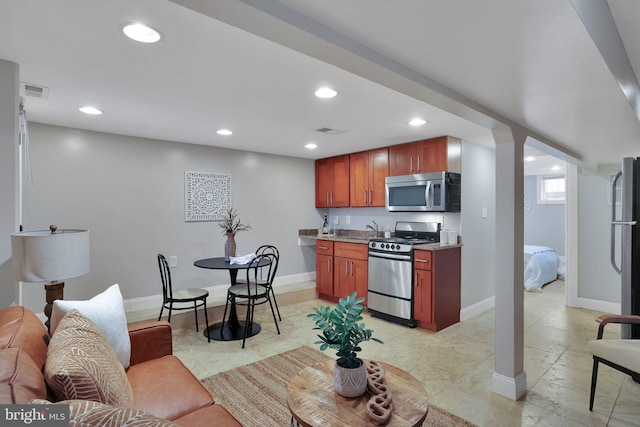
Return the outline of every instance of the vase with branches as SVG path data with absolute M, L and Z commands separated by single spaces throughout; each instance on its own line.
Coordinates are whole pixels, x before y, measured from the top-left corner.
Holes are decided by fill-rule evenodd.
M 227 238 L 225 245 L 225 260 L 229 261 L 231 256 L 236 256 L 236 248 L 235 235 L 237 232 L 250 230 L 251 226 L 247 223 L 246 225 L 242 223 L 236 210 L 232 207 L 227 210 L 226 215 L 218 225 L 223 231 Z

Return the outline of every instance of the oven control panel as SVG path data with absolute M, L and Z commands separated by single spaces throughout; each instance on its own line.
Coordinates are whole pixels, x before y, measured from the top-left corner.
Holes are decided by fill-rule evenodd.
M 369 244 L 369 249 L 377 252 L 398 253 L 409 253 L 412 249 L 412 245 L 408 244 L 389 242 L 371 241 Z

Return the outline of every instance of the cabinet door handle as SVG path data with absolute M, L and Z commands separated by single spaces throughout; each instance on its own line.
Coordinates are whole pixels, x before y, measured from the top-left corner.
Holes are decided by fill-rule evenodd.
M 428 263 L 429 263 L 429 260 L 424 259 L 420 259 L 416 258 L 415 261 L 415 262 Z
M 364 190 L 364 203 L 365 205 L 369 204 L 367 202 L 367 192 L 368 191 Z
M 373 203 L 372 190 L 370 190 L 369 193 L 369 204 L 371 205 Z
M 414 172 L 413 171 L 413 158 L 411 155 L 410 160 L 410 173 Z
M 330 205 L 333 206 L 333 194 L 331 191 L 330 196 Z
M 328 258 L 327 261 L 328 271 L 327 269 L 328 273 L 331 273 L 331 258 Z
M 353 262 L 351 262 L 350 265 L 351 266 L 350 271 L 350 275 L 353 276 Z
M 420 172 L 420 156 L 417 156 L 417 172 Z
M 415 273 L 415 279 L 416 287 L 419 287 L 420 283 L 420 278 L 418 274 L 419 273 Z
M 326 196 L 326 202 L 328 206 L 329 204 L 329 193 L 327 193 Z

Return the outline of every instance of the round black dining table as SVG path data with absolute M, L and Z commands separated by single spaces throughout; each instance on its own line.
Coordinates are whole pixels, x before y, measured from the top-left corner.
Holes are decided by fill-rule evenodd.
M 245 326 L 245 322 L 238 319 L 236 308 L 235 299 L 232 299 L 228 321 L 220 322 L 208 327 L 204 331 L 204 335 L 214 340 L 225 341 L 241 340 L 244 336 Z M 252 263 L 240 264 L 232 264 L 223 257 L 201 259 L 194 262 L 194 266 L 201 268 L 219 270 L 229 270 L 231 287 L 237 284 L 237 279 L 238 271 L 247 269 Z M 257 322 L 253 322 L 248 333 L 247 337 L 253 336 L 259 333 L 261 328 Z M 265 259 L 260 262 L 260 266 L 268 265 L 269 261 Z

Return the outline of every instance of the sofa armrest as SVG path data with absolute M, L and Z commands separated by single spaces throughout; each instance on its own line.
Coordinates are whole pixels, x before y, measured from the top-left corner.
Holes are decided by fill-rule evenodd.
M 169 323 L 165 321 L 159 321 L 128 326 L 131 345 L 131 351 L 130 364 L 132 365 L 172 354 L 172 336 L 171 327 Z

